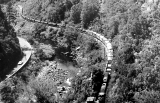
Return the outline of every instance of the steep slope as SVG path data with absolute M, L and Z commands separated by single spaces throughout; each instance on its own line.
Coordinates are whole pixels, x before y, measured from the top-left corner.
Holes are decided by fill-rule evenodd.
M 0 8 L 0 72 L 1 70 L 0 75 L 0 79 L 2 79 L 4 75 L 12 69 L 17 63 L 20 58 L 22 53 L 21 52 L 20 45 L 19 47 L 19 42 L 16 36 L 16 32 L 15 34 L 13 27 L 8 23 L 4 14 L 1 10 Z
M 25 4 L 24 2 L 23 4 L 25 8 L 24 8 L 26 12 L 26 15 L 28 15 L 32 17 L 34 17 L 34 19 L 38 19 L 49 20 L 55 22 L 59 22 L 64 19 L 65 14 L 64 14 L 66 9 L 65 6 L 65 5 L 62 1 L 64 0 L 57 0 L 59 1 L 55 0 L 33 0 L 35 1 L 31 0 L 26 0 Z

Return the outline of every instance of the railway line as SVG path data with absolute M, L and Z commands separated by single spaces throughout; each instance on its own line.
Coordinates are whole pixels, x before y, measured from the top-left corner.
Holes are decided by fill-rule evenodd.
M 105 103 L 105 99 L 106 91 L 108 84 L 111 78 L 112 67 L 110 66 L 112 66 L 113 54 L 112 43 L 111 45 L 110 40 L 106 38 L 102 35 L 93 31 L 84 29 L 82 28 L 75 28 L 78 30 L 81 32 L 82 32 L 87 35 L 92 37 L 97 41 L 102 44 L 105 50 L 105 56 L 107 59 L 106 66 L 104 70 L 104 74 L 103 83 L 101 87 L 100 92 L 99 91 L 98 97 L 89 97 L 87 98 L 86 103 Z M 66 25 L 62 24 L 61 24 L 49 22 L 38 20 L 34 20 L 36 19 L 29 18 L 23 15 L 23 10 L 22 6 L 18 5 L 20 11 L 19 13 L 21 17 L 25 20 L 26 20 L 30 22 L 36 22 L 48 25 L 54 27 L 60 28 Z M 70 26 L 67 27 L 74 28 L 76 27 Z

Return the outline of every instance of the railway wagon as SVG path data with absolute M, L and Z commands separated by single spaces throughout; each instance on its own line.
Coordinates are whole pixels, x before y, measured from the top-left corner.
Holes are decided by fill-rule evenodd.
M 33 22 L 36 22 L 34 18 Z
M 109 74 L 109 72 L 104 72 L 103 83 L 107 83 Z
M 93 33 L 91 31 L 87 32 L 90 33 L 88 34 L 95 38 L 97 38 L 97 36 Z
M 108 50 L 112 50 L 112 46 L 111 43 L 107 43 L 107 46 Z
M 105 83 L 102 84 L 102 85 L 98 96 L 101 97 L 105 95 L 105 92 L 107 84 Z
M 113 60 L 113 52 L 109 52 L 108 50 L 107 55 L 107 60 Z
M 100 91 L 98 95 L 98 99 L 99 103 L 103 103 L 105 100 L 105 93 L 107 86 L 106 82 L 105 84 L 104 82 L 101 87 Z
M 96 99 L 95 97 L 87 97 L 86 103 L 95 103 Z
M 35 20 L 35 22 L 40 22 L 37 20 Z
M 113 53 L 111 52 L 107 52 L 107 60 L 113 60 Z
M 112 62 L 113 61 L 108 59 L 107 62 L 106 67 L 108 67 L 106 68 L 111 67 Z
M 48 22 L 43 22 L 46 24 L 48 24 Z

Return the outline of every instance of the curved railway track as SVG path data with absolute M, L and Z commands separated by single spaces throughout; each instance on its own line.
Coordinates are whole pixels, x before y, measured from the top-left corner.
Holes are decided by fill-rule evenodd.
M 92 37 L 97 41 L 102 44 L 105 49 L 105 55 L 106 53 L 105 57 L 107 58 L 106 66 L 104 70 L 104 74 L 103 83 L 100 90 L 98 97 L 99 98 L 95 97 L 88 97 L 86 103 L 104 103 L 105 101 L 106 90 L 110 79 L 111 79 L 111 75 L 112 67 L 111 69 L 112 63 L 111 65 L 113 58 L 113 51 L 112 46 L 109 39 L 106 38 L 102 35 L 93 31 L 84 29 L 82 28 L 75 28 L 81 32 L 83 32 L 83 33 Z M 22 6 L 18 5 L 20 12 L 21 13 L 19 13 L 21 17 L 25 20 L 29 21 L 30 22 L 36 22 L 48 25 L 54 27 L 60 28 L 61 27 L 65 25 L 56 23 L 41 21 L 42 20 L 37 20 L 30 18 L 27 17 L 23 15 L 23 10 Z M 67 27 L 74 28 L 76 27 L 70 26 Z

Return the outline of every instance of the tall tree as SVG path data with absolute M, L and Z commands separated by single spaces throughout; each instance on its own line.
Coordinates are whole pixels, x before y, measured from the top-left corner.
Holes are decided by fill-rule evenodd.
M 81 14 L 81 18 L 83 27 L 86 28 L 90 25 L 90 21 L 91 23 L 98 15 L 99 9 L 99 5 L 98 0 L 84 0 L 83 3 L 82 9 L 83 7 Z

